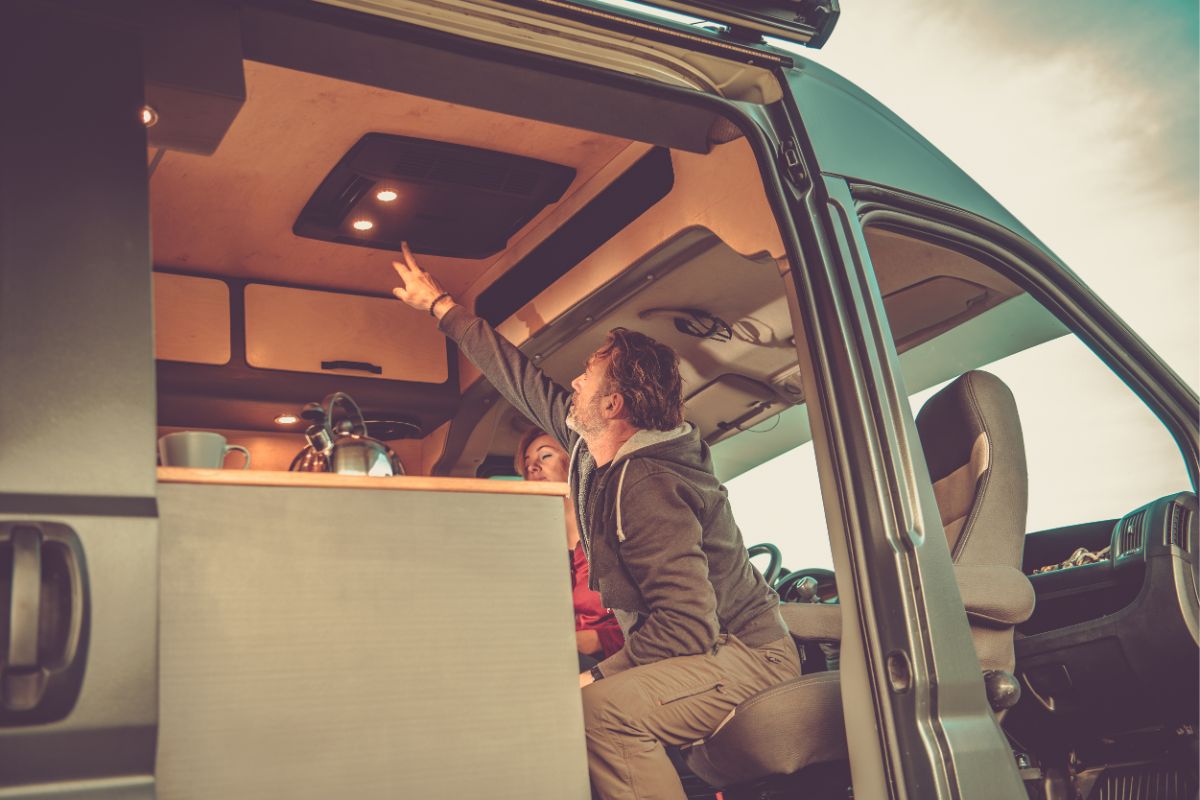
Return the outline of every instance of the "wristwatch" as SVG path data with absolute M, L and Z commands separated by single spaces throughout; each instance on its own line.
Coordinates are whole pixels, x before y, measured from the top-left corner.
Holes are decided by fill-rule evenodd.
M 594 681 L 598 681 L 603 679 L 604 675 L 600 669 L 598 665 L 590 667 L 590 673 Z

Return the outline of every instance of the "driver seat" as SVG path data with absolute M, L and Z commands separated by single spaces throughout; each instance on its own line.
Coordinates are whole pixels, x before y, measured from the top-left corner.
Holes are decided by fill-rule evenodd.
M 1014 628 L 1033 614 L 1033 587 L 1020 569 L 1025 534 L 1028 486 L 1023 439 L 1015 402 L 1006 384 L 988 372 L 969 371 L 945 387 L 923 406 L 916 421 L 981 668 L 1011 672 L 1015 665 Z M 685 751 L 686 766 L 714 787 L 725 788 L 773 775 L 789 775 L 809 766 L 848 759 L 838 671 L 811 673 L 765 690 L 737 706 L 708 739 L 695 743 Z M 835 604 L 782 603 L 781 612 L 797 642 L 835 642 L 841 639 L 841 608 Z

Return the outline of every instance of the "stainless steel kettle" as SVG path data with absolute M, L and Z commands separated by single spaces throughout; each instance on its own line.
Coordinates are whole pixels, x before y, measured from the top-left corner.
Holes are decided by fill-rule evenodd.
M 403 466 L 393 451 L 382 442 L 369 436 L 366 423 L 359 408 L 352 398 L 341 392 L 333 392 L 320 403 L 309 403 L 300 415 L 311 423 L 304 434 L 308 443 L 291 462 L 289 471 L 328 472 L 347 475 L 372 476 L 405 475 Z M 339 405 L 350 414 L 335 420 L 335 411 Z

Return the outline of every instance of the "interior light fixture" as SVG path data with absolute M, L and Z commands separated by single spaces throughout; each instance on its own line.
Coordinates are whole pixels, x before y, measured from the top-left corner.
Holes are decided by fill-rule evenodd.
M 159 118 L 157 111 L 151 105 L 144 105 L 141 110 L 141 120 L 145 127 L 149 128 L 156 124 Z
M 385 189 L 378 192 L 376 195 L 377 200 L 384 202 L 394 202 L 398 197 L 398 193 L 391 189 Z
M 274 420 L 277 424 L 284 425 L 291 425 L 300 421 L 300 418 L 293 414 L 285 413 L 277 416 Z
M 358 219 L 353 222 L 352 226 L 355 230 L 362 231 L 368 231 L 374 228 L 374 224 L 371 220 L 365 219 Z

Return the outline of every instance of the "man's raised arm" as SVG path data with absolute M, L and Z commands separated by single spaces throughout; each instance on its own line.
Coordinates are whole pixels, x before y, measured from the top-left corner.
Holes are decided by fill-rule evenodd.
M 570 393 L 550 379 L 509 342 L 497 334 L 487 322 L 475 316 L 455 301 L 431 275 L 418 266 L 406 242 L 402 247 L 402 260 L 392 262 L 402 285 L 393 289 L 393 294 L 412 308 L 428 313 L 438 320 L 439 329 L 453 340 L 489 381 L 514 407 L 569 450 L 575 434 L 568 429 L 565 422 Z

